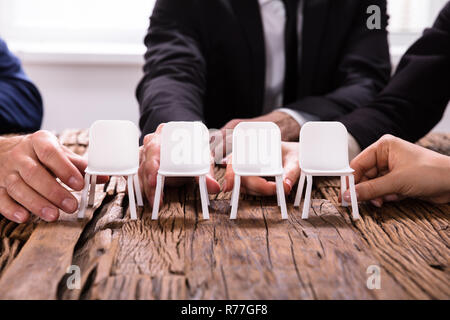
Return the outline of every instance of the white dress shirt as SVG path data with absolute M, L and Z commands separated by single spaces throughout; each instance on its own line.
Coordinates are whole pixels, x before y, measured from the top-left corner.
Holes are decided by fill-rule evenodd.
M 276 109 L 279 111 L 287 113 L 301 125 L 308 121 L 320 120 L 317 116 L 287 108 L 282 108 L 285 71 L 285 36 L 286 14 L 285 6 L 282 0 L 258 0 L 259 2 L 264 32 L 266 65 L 265 88 L 264 97 L 263 114 L 266 114 Z M 297 30 L 299 50 L 299 56 L 301 52 L 301 40 L 303 21 L 303 0 L 299 0 L 297 16 Z M 355 139 L 349 133 L 349 158 L 351 159 L 357 155 L 361 150 Z

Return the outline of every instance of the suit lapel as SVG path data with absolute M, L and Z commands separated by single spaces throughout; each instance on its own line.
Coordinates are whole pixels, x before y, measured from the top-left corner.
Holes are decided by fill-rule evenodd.
M 244 33 L 248 44 L 251 55 L 252 74 L 250 77 L 254 89 L 253 93 L 254 97 L 253 101 L 255 102 L 253 106 L 252 111 L 255 116 L 260 115 L 262 110 L 265 81 L 265 51 L 263 25 L 258 0 L 230 0 L 233 10 Z
M 304 0 L 303 18 L 302 37 L 302 48 L 300 70 L 300 84 L 298 93 L 300 96 L 309 95 L 313 84 L 314 74 L 315 71 L 318 66 L 324 33 L 327 22 L 329 11 L 330 0 Z

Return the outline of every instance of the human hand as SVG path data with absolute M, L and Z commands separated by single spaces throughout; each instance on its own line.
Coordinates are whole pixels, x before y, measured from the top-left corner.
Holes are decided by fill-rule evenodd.
M 58 178 L 65 184 L 74 190 L 79 191 L 84 188 L 83 172 L 87 165 L 87 161 L 60 144 L 56 136 L 46 131 L 39 131 L 33 134 L 4 138 L 0 138 L 0 214 L 13 221 L 20 223 L 27 221 L 29 217 L 29 211 L 47 221 L 54 221 L 59 218 L 59 209 L 71 214 L 76 211 L 78 207 L 77 199 L 63 186 L 55 179 Z M 100 181 L 105 179 L 100 177 Z
M 245 119 L 233 119 L 224 125 L 217 134 L 221 136 L 214 139 L 218 142 L 213 143 L 213 152 L 222 152 L 221 156 L 214 155 L 216 160 L 220 160 L 221 157 L 225 159 L 231 151 L 233 129 L 241 122 L 274 122 L 280 129 L 282 141 L 291 141 L 298 140 L 298 137 L 300 129 L 298 122 L 289 115 L 283 112 L 277 111 L 272 111 L 272 112 L 258 117 Z
M 350 164 L 355 171 L 356 192 L 358 200 L 371 200 L 375 205 L 380 207 L 384 201 L 393 201 L 407 197 L 414 197 L 437 203 L 446 203 L 450 201 L 450 157 L 445 156 L 414 144 L 405 141 L 390 135 L 386 135 L 358 155 Z M 350 195 L 348 191 L 344 194 L 345 201 L 350 201 Z
M 284 171 L 283 183 L 285 194 L 289 194 L 291 191 L 293 186 L 298 179 L 300 174 L 299 161 L 298 157 L 299 153 L 298 148 L 300 144 L 293 142 L 282 142 L 282 159 Z M 244 176 L 241 179 L 241 191 L 247 194 L 261 196 L 268 196 L 276 194 L 276 183 L 273 181 L 268 181 L 262 177 Z M 221 189 L 225 192 L 232 191 L 234 184 L 234 172 L 232 166 L 231 157 L 231 153 L 228 157 L 224 183 Z
M 144 137 L 143 145 L 141 148 L 139 174 L 140 181 L 147 199 L 152 207 L 156 188 L 157 176 L 160 165 L 160 156 L 161 134 L 164 124 L 160 124 L 154 133 L 148 134 Z M 206 175 L 206 182 L 208 193 L 218 193 L 220 190 L 220 186 L 214 177 L 214 162 L 211 160 L 211 168 L 209 174 Z M 165 185 L 174 186 L 180 185 L 186 182 L 186 179 L 177 177 L 175 178 L 167 177 L 165 180 Z

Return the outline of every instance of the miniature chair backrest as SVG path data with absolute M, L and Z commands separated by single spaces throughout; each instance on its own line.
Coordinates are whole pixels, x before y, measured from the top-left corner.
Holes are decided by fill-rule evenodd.
M 164 125 L 161 134 L 160 161 L 160 172 L 176 175 L 202 175 L 208 173 L 210 169 L 211 159 L 211 154 L 209 146 L 209 132 L 206 126 L 202 122 L 194 121 L 196 122 L 173 121 Z
M 277 175 L 283 173 L 281 153 L 281 135 L 279 127 L 274 122 L 241 122 L 234 128 L 233 135 L 232 165 L 235 173 L 239 175 Z
M 323 121 L 319 122 L 308 122 L 303 125 L 300 130 L 299 153 L 299 160 L 300 168 L 303 169 L 329 171 L 345 169 L 349 167 L 348 152 L 348 134 L 344 125 L 339 122 L 332 122 Z
M 107 175 L 124 174 L 129 174 L 136 173 L 139 166 L 139 130 L 133 122 L 124 120 L 100 120 L 93 123 L 89 132 L 88 161 L 88 167 L 85 172 L 96 174 L 103 174 Z

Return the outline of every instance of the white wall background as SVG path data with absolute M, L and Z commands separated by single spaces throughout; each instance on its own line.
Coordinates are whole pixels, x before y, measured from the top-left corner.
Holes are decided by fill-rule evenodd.
M 135 88 L 141 76 L 141 65 L 94 65 L 72 64 L 43 64 L 29 63 L 25 61 L 24 66 L 27 72 L 39 88 L 43 97 L 45 108 L 42 128 L 51 130 L 60 131 L 66 128 L 88 128 L 92 122 L 98 119 L 127 119 L 138 123 L 139 111 L 137 102 L 134 95 Z
M 58 131 L 67 128 L 85 128 L 98 119 L 128 119 L 137 123 L 139 115 L 138 105 L 134 95 L 136 86 L 141 76 L 142 56 L 145 49 L 142 42 L 148 24 L 148 20 L 155 0 L 15 0 L 0 0 L 0 35 L 7 40 L 12 50 L 17 53 L 22 60 L 26 71 L 40 89 L 45 105 L 43 128 Z M 439 9 L 446 0 L 388 0 L 391 19 L 391 51 L 393 62 L 396 63 L 410 43 L 420 35 L 420 31 L 433 21 Z M 447 108 L 445 116 L 435 130 L 450 132 L 450 108 Z
M 100 119 L 125 119 L 133 121 L 138 125 L 139 110 L 135 95 L 135 89 L 142 74 L 141 69 L 141 64 L 82 64 L 78 63 L 56 64 L 29 62 L 25 59 L 24 64 L 26 71 L 40 89 L 45 105 L 44 119 L 42 128 L 50 130 L 60 131 L 66 128 L 88 128 L 93 121 Z M 450 107 L 449 105 L 441 122 L 435 127 L 434 131 L 450 132 Z

